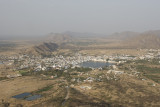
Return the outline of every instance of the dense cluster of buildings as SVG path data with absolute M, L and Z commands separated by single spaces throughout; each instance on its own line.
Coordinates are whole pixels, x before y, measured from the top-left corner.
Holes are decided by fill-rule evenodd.
M 143 55 L 137 55 L 133 56 L 127 55 L 116 55 L 106 56 L 108 55 L 96 56 L 84 55 L 84 56 L 78 53 L 77 53 L 73 56 L 67 56 L 65 57 L 61 55 L 57 56 L 49 57 L 51 58 L 46 57 L 36 56 L 31 56 L 24 54 L 26 55 L 15 55 L 7 57 L 5 56 L 0 56 L 1 62 L 0 60 L 0 64 L 10 65 L 14 65 L 13 69 L 16 70 L 24 69 L 29 68 L 31 68 L 36 71 L 44 71 L 50 68 L 57 69 L 62 69 L 62 68 L 66 69 L 70 67 L 78 67 L 80 63 L 82 63 L 88 61 L 98 61 L 107 62 L 105 61 L 112 63 L 122 63 L 128 60 L 146 59 L 160 58 L 160 50 L 155 50 L 151 49 L 153 50 L 147 50 L 146 49 L 147 53 Z

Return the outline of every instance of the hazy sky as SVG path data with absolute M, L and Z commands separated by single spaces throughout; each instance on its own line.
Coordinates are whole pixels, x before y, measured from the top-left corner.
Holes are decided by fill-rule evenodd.
M 140 32 L 148 30 L 155 30 L 160 29 L 160 0 L 0 0 L 0 35 L 42 35 L 47 34 L 51 32 L 63 32 L 67 31 L 82 32 L 92 32 L 97 33 L 110 34 L 114 32 L 129 31 L 136 31 Z

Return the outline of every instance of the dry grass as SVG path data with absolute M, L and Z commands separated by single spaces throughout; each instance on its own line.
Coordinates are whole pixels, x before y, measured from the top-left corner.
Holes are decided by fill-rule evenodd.
M 89 84 L 91 83 L 83 83 L 79 85 L 84 85 L 92 86 L 92 89 L 86 90 L 81 90 L 78 84 L 75 88 L 85 95 L 92 98 L 101 99 L 101 100 L 111 104 L 114 105 L 114 104 L 118 105 L 122 105 L 127 107 L 142 106 L 149 106 L 160 105 L 159 99 L 160 97 L 159 95 L 160 93 L 158 89 L 160 86 L 159 84 L 156 84 L 156 87 L 150 86 L 148 86 L 148 82 L 152 82 L 150 80 L 146 80 L 146 81 L 139 80 L 134 77 L 131 77 L 125 74 L 120 76 L 120 80 L 118 81 L 112 81 L 96 82 Z
M 0 88 L 1 86 L 0 90 L 1 94 L 0 92 L 0 99 L 10 99 L 12 96 L 26 92 L 31 92 L 41 88 L 45 86 L 53 83 L 53 80 L 41 80 L 40 78 L 34 77 L 30 77 L 26 76 L 28 77 L 21 77 L 10 79 L 0 81 Z

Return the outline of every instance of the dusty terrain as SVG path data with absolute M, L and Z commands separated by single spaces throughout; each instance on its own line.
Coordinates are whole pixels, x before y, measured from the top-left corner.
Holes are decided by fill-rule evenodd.
M 159 69 L 160 67 L 158 61 L 154 64 L 154 58 L 152 62 L 147 61 L 140 63 L 141 61 L 127 63 L 120 65 L 118 70 L 124 71 L 124 74 L 118 75 L 114 75 L 116 74 L 107 72 L 113 68 L 107 68 L 103 70 L 94 70 L 88 71 L 82 68 L 78 69 L 66 69 L 69 71 L 63 72 L 66 70 L 61 70 L 57 72 L 56 70 L 46 71 L 38 73 L 29 73 L 33 70 L 25 71 L 27 76 L 18 77 L 14 78 L 2 78 L 0 81 L 0 106 L 6 106 L 7 103 L 12 107 L 16 107 L 22 105 L 25 107 L 88 107 L 136 107 L 159 107 L 160 103 L 159 99 L 160 99 Z M 104 38 L 88 38 L 86 39 L 82 38 L 76 41 L 69 41 L 68 43 L 68 38 L 66 36 L 62 38 L 57 38 L 61 41 L 58 44 L 58 48 L 56 51 L 50 52 L 53 56 L 63 55 L 64 56 L 74 56 L 72 55 L 78 52 L 83 55 L 119 55 L 117 54 L 124 55 L 139 56 L 147 53 L 145 52 L 147 51 L 139 49 L 130 47 L 126 44 L 120 44 L 123 43 L 119 40 L 116 40 Z M 41 48 L 38 49 L 45 51 L 45 48 L 41 45 L 41 41 L 36 42 L 30 41 L 19 41 L 12 43 L 17 45 L 13 47 L 7 44 L 5 49 L 2 45 L 3 50 L 1 50 L 0 55 L 4 55 L 8 56 L 12 54 L 26 54 L 26 49 L 33 49 L 34 46 L 42 46 L 42 50 Z M 27 101 L 23 99 L 16 99 L 11 97 L 26 92 L 43 95 L 42 97 L 36 100 L 32 101 Z M 9 74 L 16 73 L 12 70 L 12 66 L 6 66 L 0 65 L 0 76 L 4 77 Z M 140 73 L 138 76 L 132 75 L 131 76 L 133 69 Z M 86 82 L 87 78 L 93 78 L 91 82 Z M 53 74 L 59 77 L 51 78 Z M 64 40 L 62 39 L 66 39 L 64 43 L 60 43 Z M 37 53 L 33 55 L 38 55 L 36 50 Z
M 0 81 L 0 98 L 1 102 L 3 99 L 3 102 L 7 103 L 9 102 L 11 107 L 16 107 L 16 105 L 21 104 L 27 106 L 31 106 L 36 104 L 47 100 L 47 98 L 50 99 L 50 97 L 49 96 L 45 97 L 44 97 L 40 99 L 42 101 L 37 100 L 33 101 L 29 101 L 18 99 L 12 98 L 12 96 L 13 96 L 24 93 L 28 92 L 31 93 L 38 92 L 38 90 L 43 89 L 45 87 L 54 85 L 54 89 L 55 88 L 52 93 L 52 95 L 55 91 L 57 92 L 61 91 L 60 90 L 56 91 L 58 89 L 56 89 L 58 85 L 57 86 L 57 81 L 55 80 L 48 80 L 37 77 L 30 76 L 24 77 L 25 76 L 21 77 L 20 77 L 12 79 L 8 79 Z M 2 105 L 2 102 L 1 103 Z
M 131 70 L 124 70 L 125 73 L 119 74 L 109 73 L 109 70 L 97 70 L 99 69 L 88 71 L 84 69 L 79 70 L 75 68 L 76 69 L 71 69 L 67 72 L 61 71 L 55 72 L 57 71 L 42 72 L 38 75 L 25 76 L 14 78 L 2 80 L 0 82 L 0 97 L 1 101 L 4 100 L 0 104 L 3 105 L 9 103 L 11 107 L 15 107 L 19 104 L 25 107 L 79 107 L 77 106 L 86 107 L 94 107 L 92 106 L 101 107 L 133 107 L 137 106 L 142 107 L 158 107 L 160 104 L 159 100 L 160 98 L 160 87 L 159 83 L 147 78 L 142 75 L 136 76 L 138 75 L 131 75 Z M 22 99 L 16 99 L 11 97 L 20 94 L 25 92 L 33 93 L 42 95 L 42 97 L 36 100 L 31 101 L 27 101 Z M 58 77 L 51 79 L 51 74 L 49 72 L 57 73 Z M 89 78 L 93 81 L 85 81 Z M 122 71 L 122 66 L 121 69 Z

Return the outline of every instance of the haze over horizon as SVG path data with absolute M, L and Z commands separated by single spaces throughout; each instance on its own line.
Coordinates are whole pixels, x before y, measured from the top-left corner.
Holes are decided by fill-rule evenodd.
M 96 0 L 67 0 L 65 1 L 59 0 L 6 0 L 0 0 L 0 36 L 5 35 L 43 35 L 47 34 L 51 32 L 63 32 L 67 31 L 80 32 L 89 32 L 105 34 L 110 34 L 116 32 L 128 31 L 132 31 L 141 32 L 149 30 L 156 30 L 160 29 L 159 18 L 160 20 L 160 12 L 159 14 L 160 6 L 160 1 L 156 0 L 136 0 L 132 1 L 126 0 L 118 0 L 120 1 L 112 0 L 100 0 L 102 1 Z

